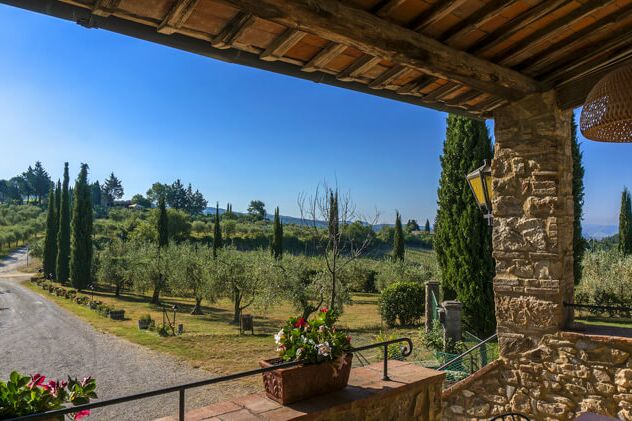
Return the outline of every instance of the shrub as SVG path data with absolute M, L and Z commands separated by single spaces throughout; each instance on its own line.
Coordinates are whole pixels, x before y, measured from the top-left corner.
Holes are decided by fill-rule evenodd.
M 395 326 L 398 320 L 401 326 L 407 326 L 412 325 L 418 321 L 423 314 L 424 310 L 424 287 L 420 284 L 413 282 L 396 282 L 383 290 L 378 302 L 380 314 L 385 323 L 389 326 Z

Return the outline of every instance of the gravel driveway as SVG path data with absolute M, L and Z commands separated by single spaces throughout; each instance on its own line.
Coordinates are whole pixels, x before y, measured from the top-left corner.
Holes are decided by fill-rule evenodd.
M 38 372 L 53 378 L 93 376 L 97 381 L 97 392 L 101 400 L 212 377 L 211 373 L 196 369 L 169 356 L 155 352 L 105 333 L 98 332 L 88 324 L 20 284 L 29 277 L 15 272 L 25 258 L 24 250 L 20 250 L 0 262 L 0 379 L 6 379 L 13 369 L 28 374 Z M 177 394 L 171 394 L 94 410 L 89 420 L 149 420 L 177 413 Z M 186 392 L 187 409 L 204 406 L 228 398 L 222 392 L 232 385 L 192 389 Z

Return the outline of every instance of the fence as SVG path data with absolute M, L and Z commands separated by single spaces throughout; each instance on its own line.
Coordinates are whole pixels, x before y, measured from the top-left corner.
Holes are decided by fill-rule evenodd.
M 178 393 L 179 400 L 178 411 L 178 417 L 179 421 L 184 421 L 185 417 L 185 391 L 193 388 L 230 381 L 271 371 L 283 368 L 288 368 L 301 365 L 302 361 L 293 361 L 280 364 L 270 367 L 240 372 L 228 375 L 200 381 L 140 393 L 107 400 L 100 401 L 37 414 L 26 415 L 9 419 L 6 421 L 25 421 L 55 419 L 68 414 L 72 414 L 82 410 L 94 409 L 138 400 L 151 397 L 173 393 Z M 401 353 L 405 357 L 411 354 L 413 347 L 412 341 L 408 338 L 399 338 L 391 340 L 375 343 L 351 349 L 350 353 L 359 353 L 362 351 L 377 348 L 383 348 L 383 380 L 389 380 L 388 373 L 388 364 L 389 346 L 399 343 L 407 344 L 401 348 Z
M 461 354 L 437 353 L 437 359 L 442 363 L 436 370 L 446 371 L 446 379 L 444 385 L 448 386 L 465 378 L 474 373 L 498 358 L 499 354 L 498 349 L 497 334 L 495 334 L 482 341 L 477 341 L 478 343 Z M 479 339 L 470 334 L 472 338 Z

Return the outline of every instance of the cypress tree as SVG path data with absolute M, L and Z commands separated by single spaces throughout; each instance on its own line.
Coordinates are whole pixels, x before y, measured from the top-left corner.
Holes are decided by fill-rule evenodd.
M 430 223 L 428 219 L 426 219 L 425 226 L 424 228 L 425 232 L 430 232 L 431 230 Z
M 396 210 L 395 230 L 394 235 L 393 252 L 392 252 L 394 260 L 404 261 L 405 252 L 404 235 L 401 221 L 401 217 L 400 213 Z
M 619 241 L 618 248 L 621 253 L 625 255 L 632 254 L 632 208 L 630 192 L 626 187 L 622 193 L 620 214 L 619 221 Z
M 223 244 L 221 230 L 219 214 L 219 206 L 217 202 L 216 207 L 216 212 L 214 222 L 213 248 L 212 251 L 214 257 L 217 257 L 217 253 L 219 249 L 223 247 Z
M 91 197 L 91 191 L 88 181 L 88 165 L 84 163 L 81 168 L 73 190 L 73 207 L 72 212 L 71 235 L 70 276 L 73 287 L 80 291 L 84 289 L 90 284 L 92 271 L 92 263 L 93 247 L 92 243 L 93 223 L 93 211 Z
M 447 120 L 446 138 L 441 159 L 442 169 L 438 192 L 438 211 L 435 227 L 434 246 L 441 271 L 441 282 L 444 299 L 457 299 L 463 303 L 464 317 L 466 323 L 480 335 L 486 335 L 495 331 L 495 313 L 492 283 L 495 269 L 492 254 L 491 231 L 477 205 L 465 178 L 468 173 L 481 166 L 486 158 L 489 162 L 492 157 L 491 141 L 484 122 L 450 114 Z
M 283 226 L 281 223 L 279 214 L 279 210 L 278 206 L 275 210 L 273 226 L 273 235 L 271 245 L 271 252 L 273 257 L 278 260 L 282 258 L 283 250 Z
M 56 206 L 56 199 L 54 183 L 51 183 L 48 199 L 48 209 L 46 223 L 46 227 L 44 243 L 43 264 L 43 268 L 45 276 L 53 275 L 54 277 L 57 254 L 57 246 L 58 218 Z
M 157 224 L 158 238 L 158 243 L 159 247 L 163 247 L 168 246 L 169 242 L 168 217 L 164 195 L 161 195 L 159 199 L 159 215 Z
M 65 163 L 62 188 L 61 189 L 59 213 L 59 220 L 57 242 L 56 279 L 63 283 L 68 281 L 69 277 L 70 243 L 70 208 L 69 185 L 69 174 L 68 163 Z
M 61 183 L 59 179 L 58 179 L 55 190 L 55 205 L 57 220 L 57 229 L 59 229 L 60 212 L 61 194 Z
M 584 168 L 582 164 L 582 156 L 583 156 L 577 136 L 577 125 L 574 118 L 572 120 L 572 129 L 571 133 L 572 139 L 572 143 L 571 147 L 573 162 L 573 173 L 572 186 L 574 205 L 573 243 L 574 271 L 574 282 L 576 286 L 582 279 L 582 262 L 586 246 L 585 241 L 582 235 L 582 227 L 584 196 L 584 185 L 583 181 L 584 173 Z

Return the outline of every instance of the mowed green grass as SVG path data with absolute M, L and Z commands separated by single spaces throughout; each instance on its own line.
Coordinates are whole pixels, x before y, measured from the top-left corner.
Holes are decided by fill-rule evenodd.
M 160 307 L 149 303 L 149 297 L 141 294 L 126 292 L 117 298 L 109 290 L 96 290 L 93 298 L 125 310 L 125 321 L 115 321 L 101 316 L 87 307 L 50 294 L 31 282 L 27 282 L 28 287 L 88 322 L 98 330 L 116 335 L 127 340 L 187 361 L 194 367 L 202 368 L 218 375 L 257 368 L 259 359 L 275 357 L 273 336 L 290 316 L 298 314 L 288 303 L 266 308 L 250 308 L 245 311 L 254 315 L 254 336 L 249 332 L 240 335 L 237 325 L 233 324 L 232 303 L 228 300 L 221 300 L 211 304 L 205 303 L 203 315 L 194 316 L 189 314 L 193 307 L 192 299 L 173 297 L 162 297 L 161 301 L 168 306 L 177 305 L 179 310 L 175 322 L 184 324 L 184 334 L 180 336 L 161 337 L 155 332 L 138 329 L 137 320 L 144 314 L 150 314 L 158 326 L 162 324 L 163 315 Z M 418 349 L 419 333 L 418 328 L 387 329 L 382 325 L 377 306 L 377 294 L 353 294 L 353 304 L 347 305 L 338 326 L 349 331 L 354 347 L 375 342 L 379 333 L 414 339 Z M 375 361 L 378 356 L 378 350 L 362 353 L 368 360 Z

